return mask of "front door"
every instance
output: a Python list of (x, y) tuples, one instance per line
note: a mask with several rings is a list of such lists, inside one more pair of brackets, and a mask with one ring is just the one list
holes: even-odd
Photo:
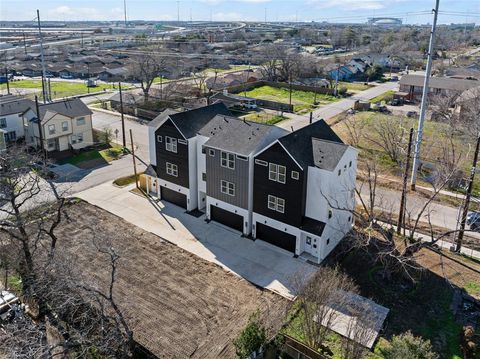
[(307, 235), (305, 237), (305, 244), (304, 251), (308, 253), (313, 254), (317, 245), (317, 243), (316, 245), (317, 239)]

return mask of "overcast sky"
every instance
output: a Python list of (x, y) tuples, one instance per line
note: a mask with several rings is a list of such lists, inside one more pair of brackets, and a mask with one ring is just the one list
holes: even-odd
[[(180, 20), (185, 21), (192, 20), (239, 21), (263, 21), (266, 15), (268, 21), (313, 21), (346, 22), (365, 22), (367, 17), (380, 16), (400, 17), (404, 22), (412, 24), (431, 22), (431, 11), (436, 0), (270, 0), (179, 0)], [(35, 18), (36, 9), (40, 10), (42, 20), (116, 20), (123, 19), (123, 0), (0, 0), (0, 20), (31, 20)], [(165, 0), (126, 0), (128, 19), (163, 20), (177, 20), (177, 1)], [(480, 25), (480, 0), (440, 0), (440, 23), (456, 23), (475, 22)]]

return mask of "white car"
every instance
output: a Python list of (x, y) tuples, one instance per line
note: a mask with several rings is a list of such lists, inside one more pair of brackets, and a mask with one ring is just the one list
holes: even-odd
[(480, 229), (480, 212), (470, 212), (467, 214), (467, 218), (466, 222), (469, 226), (471, 230), (475, 230)]
[(6, 291), (0, 291), (0, 321), (2, 321), (6, 320), (9, 316), (9, 312), (12, 308), (12, 306), (13, 306), (20, 303), (19, 298), (14, 294), (10, 292)]

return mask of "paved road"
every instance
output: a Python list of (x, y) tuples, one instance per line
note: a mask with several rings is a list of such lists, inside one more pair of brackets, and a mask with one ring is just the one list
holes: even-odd
[[(352, 96), (343, 100), (324, 106), (314, 111), (313, 115), (314, 119), (322, 119), (327, 120), (353, 107), (355, 100), (369, 100), (391, 90), (394, 90), (398, 88), (398, 82), (387, 82), (363, 91), (359, 92)], [(278, 126), (290, 130), (293, 125), (294, 130), (301, 128), (309, 124), (309, 120), (308, 116), (297, 116), (289, 120), (279, 123)]]

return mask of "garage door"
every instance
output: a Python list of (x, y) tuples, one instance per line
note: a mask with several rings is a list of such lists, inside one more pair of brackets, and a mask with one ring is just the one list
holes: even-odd
[(161, 189), (161, 197), (162, 199), (177, 205), (186, 209), (187, 207), (187, 196), (179, 192), (174, 191), (168, 188), (162, 186)]
[(260, 239), (267, 242), (282, 248), (288, 251), (295, 253), (296, 241), (296, 237), (290, 234), (281, 231), (274, 228), (258, 222), (256, 224), (256, 238)]
[(243, 232), (243, 217), (239, 215), (225, 210), (215, 206), (211, 205), (210, 208), (210, 215), (211, 219), (218, 222), (230, 227), (238, 230)]

